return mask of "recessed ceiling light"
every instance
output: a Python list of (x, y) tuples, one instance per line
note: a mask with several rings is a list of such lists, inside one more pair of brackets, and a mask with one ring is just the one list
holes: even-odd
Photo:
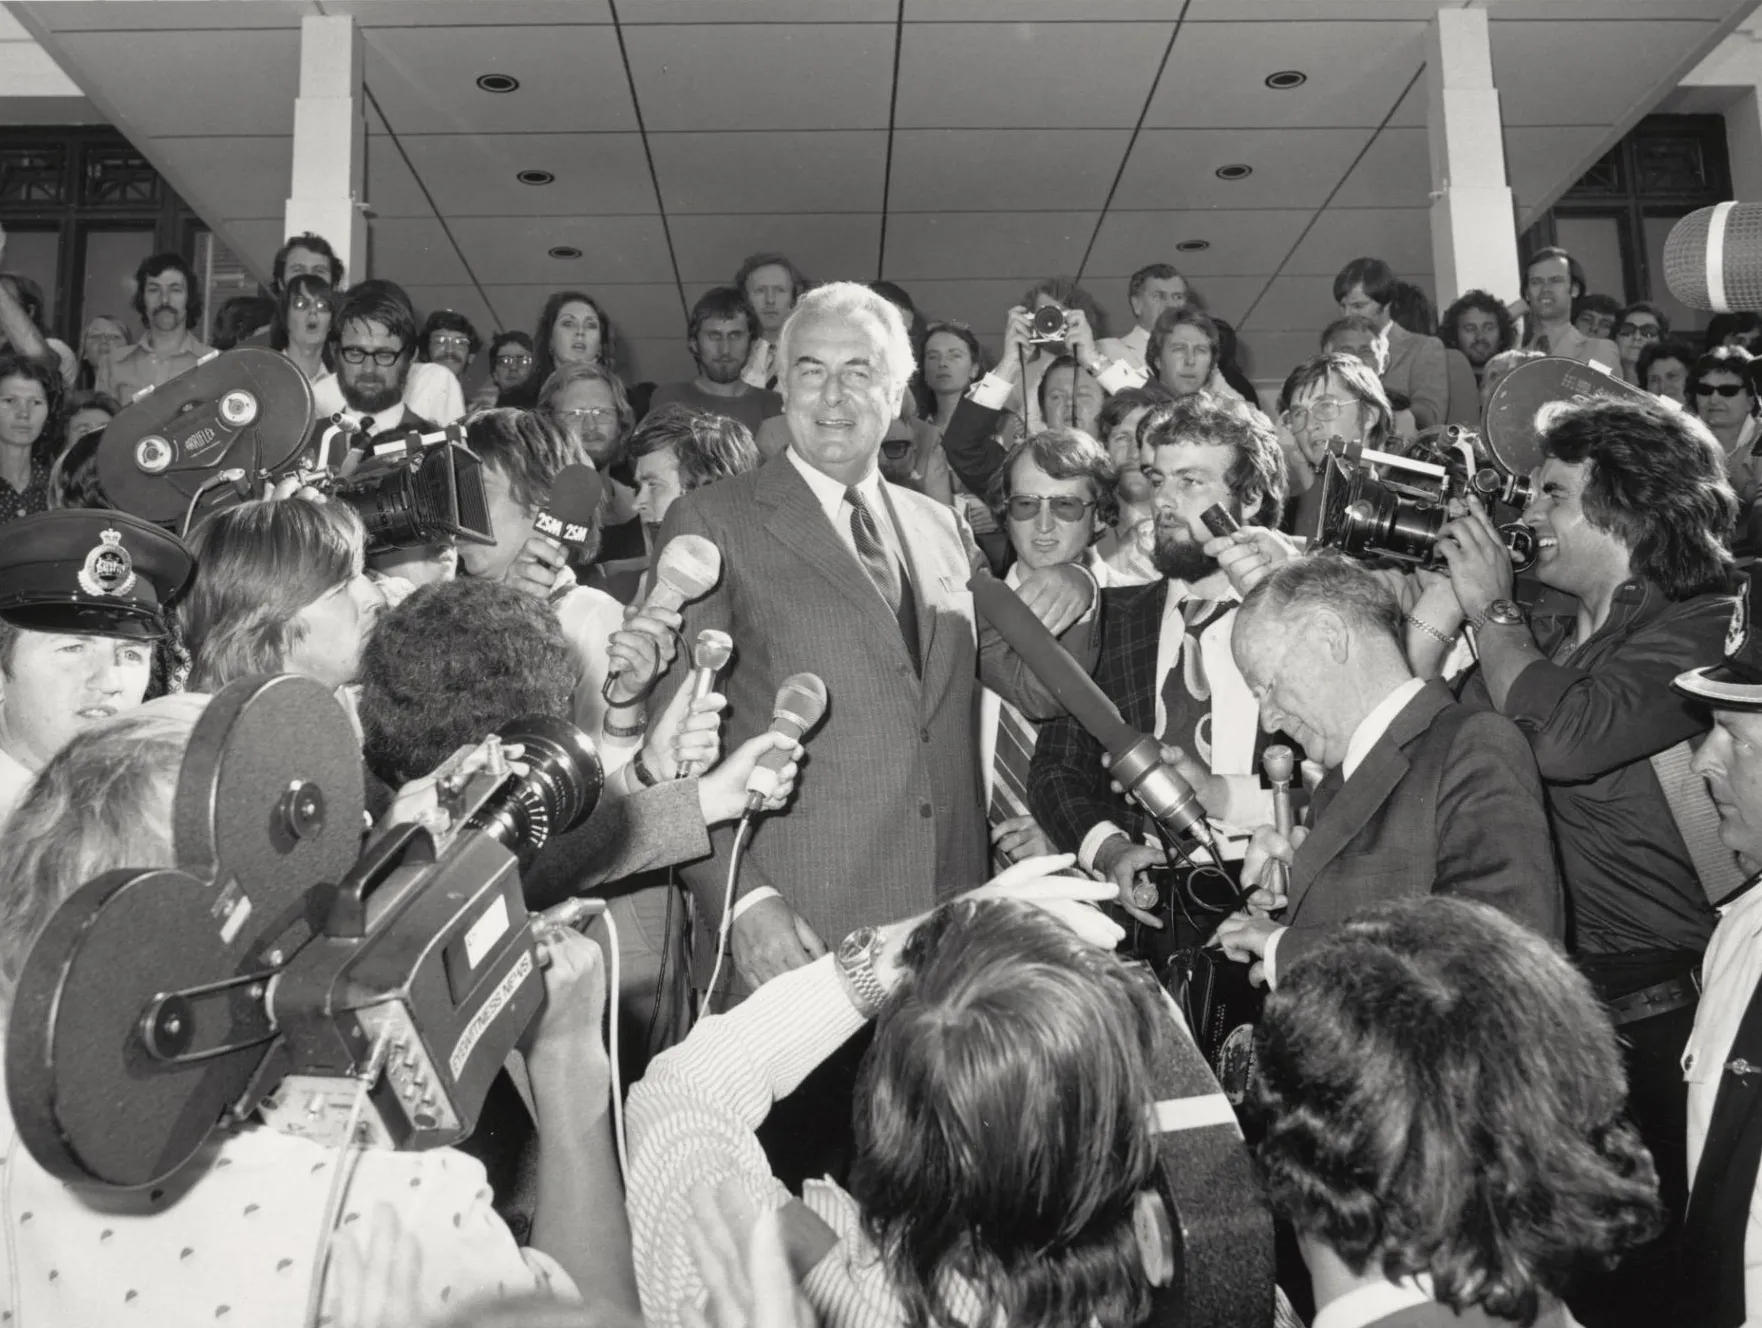
[(578, 247), (567, 245), (558, 245), (550, 248), (548, 252), (551, 257), (559, 259), (579, 259), (582, 255), (582, 250)]
[(551, 172), (538, 169), (521, 170), (517, 175), (519, 182), (532, 186), (540, 186), (547, 185), (553, 182), (555, 178)]
[(509, 74), (489, 73), (478, 77), (475, 82), (479, 88), (487, 92), (501, 94), (509, 93), (517, 90), (520, 85), (518, 80)]
[(1307, 75), (1299, 70), (1283, 70), (1271, 74), (1264, 80), (1267, 87), (1277, 90), (1290, 90), (1303, 85), (1307, 80)]
[(1193, 239), (1177, 243), (1175, 247), (1178, 252), (1199, 252), (1209, 249), (1210, 242), (1203, 239)]
[(1237, 163), (1218, 167), (1215, 173), (1218, 178), (1230, 181), (1243, 179), (1252, 174), (1253, 167), (1245, 164)]

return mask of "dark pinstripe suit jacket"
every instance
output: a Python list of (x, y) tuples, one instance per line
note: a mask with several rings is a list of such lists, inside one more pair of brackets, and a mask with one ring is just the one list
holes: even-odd
[[(675, 502), (663, 526), (662, 542), (686, 531), (704, 536), (721, 549), (724, 570), (716, 590), (684, 611), (686, 640), (710, 626), (732, 636), (736, 654), (721, 688), (730, 701), (723, 736), (726, 751), (769, 726), (776, 689), (789, 674), (809, 670), (824, 679), (830, 699), (826, 720), (810, 739), (796, 797), (786, 812), (759, 821), (742, 869), (737, 894), (764, 884), (775, 887), (830, 946), (856, 926), (903, 918), (986, 878), (987, 833), (976, 760), (978, 675), (983, 654), (986, 683), (1037, 719), (1051, 712), (1019, 662), (987, 628), (981, 652), (968, 578), (984, 563), (965, 524), (952, 509), (892, 484), (884, 486), (909, 564), (919, 623), (923, 676), (915, 674), (895, 620), (786, 453), (747, 473), (698, 490)], [(720, 918), (731, 833), (725, 828), (712, 836), (716, 853), (682, 872), (698, 901), (703, 930), (711, 937)], [(654, 704), (661, 705), (686, 672), (676, 667)]]

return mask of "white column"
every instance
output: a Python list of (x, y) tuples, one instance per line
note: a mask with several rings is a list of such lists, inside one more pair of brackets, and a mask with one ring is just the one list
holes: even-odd
[(1437, 13), (1429, 30), (1427, 67), (1428, 123), (1432, 188), (1431, 225), (1437, 302), (1441, 310), (1468, 289), (1485, 289), (1508, 304), (1521, 294), (1513, 200), (1505, 172), (1499, 95), (1492, 74), (1486, 9), (1446, 9)]
[(366, 135), (362, 93), (362, 40), (351, 16), (309, 16), (302, 19), (300, 83), (296, 101), (291, 186), (284, 217), (287, 236), (313, 231), (328, 240), (345, 263), (345, 280), (352, 281), (367, 277), (367, 226), (361, 207), (364, 185)]

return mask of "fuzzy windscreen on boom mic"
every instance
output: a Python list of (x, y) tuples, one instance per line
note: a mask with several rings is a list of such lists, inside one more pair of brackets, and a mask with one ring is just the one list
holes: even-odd
[(534, 529), (576, 552), (586, 551), (593, 542), (596, 524), (604, 492), (604, 484), (598, 472), (589, 465), (575, 463), (563, 468), (552, 481), (549, 500), (534, 520)]
[(1687, 214), (1672, 227), (1664, 247), (1665, 280), (1672, 295), (1687, 307), (1724, 313), (1762, 311), (1762, 204), (1726, 202)]

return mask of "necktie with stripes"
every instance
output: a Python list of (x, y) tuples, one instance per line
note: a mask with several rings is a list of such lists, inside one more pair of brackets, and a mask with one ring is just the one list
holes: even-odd
[(850, 523), (853, 540), (859, 559), (869, 577), (895, 616), (903, 640), (916, 668), (920, 666), (916, 610), (907, 593), (902, 570), (898, 561), (883, 541), (873, 515), (855, 486), (846, 489), (846, 498), (852, 508)]
[[(1026, 782), (1038, 732), (1011, 704), (1000, 699), (995, 747), (992, 766), (993, 786), (988, 811), (988, 823), (994, 828), (1005, 820), (1030, 814), (1027, 798)], [(999, 871), (1010, 865), (1011, 860), (994, 847), (993, 852), (994, 868)]]

